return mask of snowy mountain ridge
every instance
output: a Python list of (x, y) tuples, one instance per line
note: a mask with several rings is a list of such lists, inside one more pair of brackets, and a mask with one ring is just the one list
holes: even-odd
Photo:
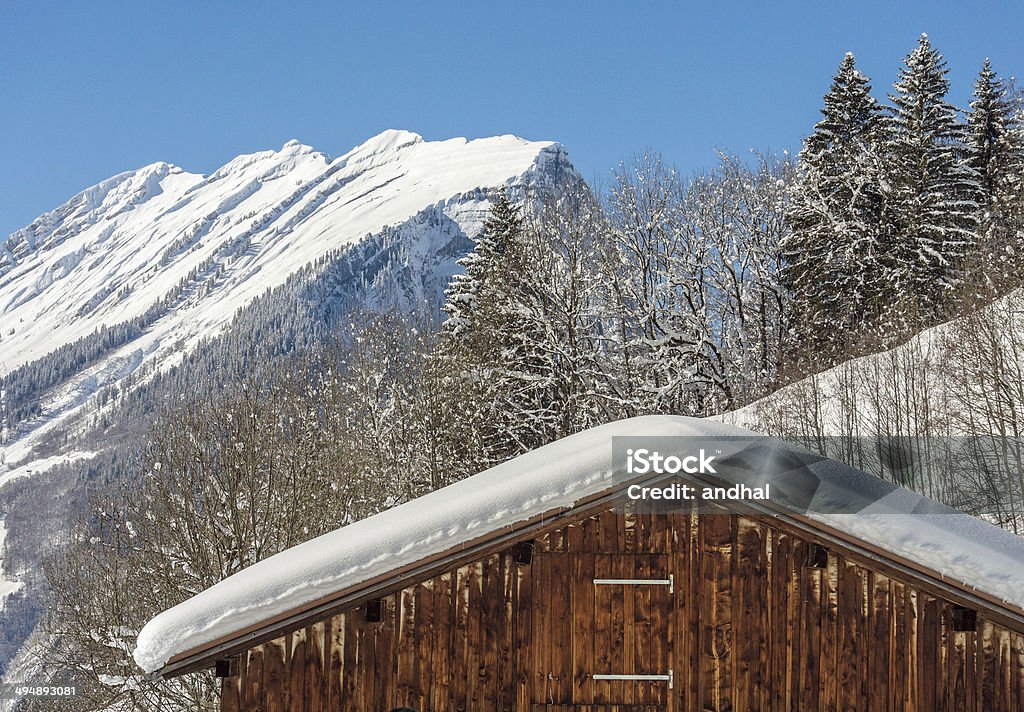
[(39, 432), (83, 404), (98, 389), (126, 377), (145, 363), (174, 364), (190, 347), (225, 328), (237, 310), (307, 266), (386, 229), (404, 235), (412, 258), (432, 262), (434, 289), (440, 288), (465, 248), (448, 245), (453, 236), (475, 236), (489, 208), (489, 194), (498, 186), (548, 185), (562, 171), (574, 172), (563, 149), (557, 143), (528, 141), (511, 136), (471, 140), (426, 141), (413, 132), (388, 130), (334, 159), (292, 139), (279, 149), (238, 156), (206, 177), (166, 163), (156, 163), (103, 180), (9, 236), (0, 253), (0, 377), (83, 338), (109, 332), (104, 353), (51, 385), (38, 425), (9, 423), (5, 459), (9, 464), (24, 459)]
[[(0, 345), (0, 376), (56, 347), (107, 325), (139, 316), (183, 281), (216, 294), (216, 299), (185, 298), (185, 311), (202, 322), (202, 332), (217, 327), (252, 296), (333, 249), (405, 220), (429, 205), (452, 202), (473, 189), (512, 183), (539, 164), (543, 153), (557, 158), (562, 151), (556, 144), (524, 141), (510, 136), (489, 139), (428, 142), (408, 131), (386, 131), (334, 160), (293, 140), (277, 151), (264, 151), (237, 157), (207, 177), (190, 173), (167, 163), (157, 163), (104, 180), (9, 236), (0, 259), (0, 314), (5, 326)], [(456, 217), (480, 212), (479, 200), (455, 209)]]

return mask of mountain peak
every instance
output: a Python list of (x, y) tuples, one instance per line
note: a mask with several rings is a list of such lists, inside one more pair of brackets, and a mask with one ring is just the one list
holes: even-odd
[(397, 150), (415, 144), (423, 142), (423, 138), (418, 134), (410, 131), (395, 129), (387, 129), (369, 139), (357, 147), (353, 152), (368, 153), (374, 153)]
[(279, 152), (283, 154), (304, 154), (313, 153), (314, 151), (313, 147), (303, 143), (297, 139), (292, 138), (283, 144)]

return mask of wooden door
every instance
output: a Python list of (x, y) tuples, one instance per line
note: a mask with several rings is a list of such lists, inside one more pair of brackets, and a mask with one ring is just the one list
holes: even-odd
[(675, 672), (670, 669), (670, 626), (674, 588), (666, 555), (640, 554), (543, 553), (537, 556), (533, 588), (535, 664), (534, 709), (564, 710), (583, 704), (598, 709), (662, 710), (666, 708)]

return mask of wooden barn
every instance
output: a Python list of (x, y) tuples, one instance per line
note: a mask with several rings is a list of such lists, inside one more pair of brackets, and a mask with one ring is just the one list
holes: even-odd
[[(629, 500), (613, 471), (611, 438), (618, 436), (715, 436), (735, 434), (736, 429), (687, 418), (657, 417), (628, 420), (582, 433), (263, 561), (153, 619), (140, 634), (135, 658), (152, 675), (175, 676), (215, 666), (223, 681), (221, 709), (386, 712), (404, 706), (420, 712), (652, 712), (856, 710), (1022, 712), (1024, 704), (1024, 541), (967, 515), (950, 513), (903, 489), (884, 487), (911, 515), (854, 513), (826, 516), (772, 501), (720, 503), (713, 507), (651, 506)], [(842, 486), (877, 490), (880, 480), (844, 473)], [(704, 484), (710, 477), (696, 473), (691, 481)]]

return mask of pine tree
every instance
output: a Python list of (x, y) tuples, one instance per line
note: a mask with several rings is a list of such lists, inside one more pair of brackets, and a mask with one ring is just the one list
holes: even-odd
[(499, 278), (503, 260), (510, 256), (513, 244), (522, 230), (523, 220), (520, 211), (510, 200), (506, 189), (502, 188), (499, 192), (472, 252), (457, 262), (465, 269), (465, 273), (454, 275), (446, 292), (444, 311), (449, 315), (444, 326), (457, 338), (467, 337), (485, 316), (488, 284)]
[(821, 110), (823, 117), (814, 127), (799, 156), (799, 178), (787, 216), (792, 232), (781, 245), (785, 262), (783, 279), (791, 295), (792, 328), (796, 331), (796, 347), (828, 360), (839, 353), (823, 355), (822, 350), (845, 351), (846, 344), (836, 334), (852, 337), (876, 317), (890, 300), (885, 279), (886, 241), (883, 219), (883, 194), (880, 182), (880, 145), (884, 140), (884, 126), (881, 108), (871, 94), (870, 81), (856, 68), (854, 55), (847, 53), (839, 66)]
[(887, 149), (888, 177), (892, 202), (890, 216), (899, 239), (893, 256), (896, 264), (893, 276), (895, 285), (914, 301), (920, 320), (933, 321), (949, 312), (951, 298), (963, 283), (965, 262), (977, 241), (977, 213), (980, 190), (976, 173), (966, 161), (965, 126), (958, 121), (958, 109), (945, 99), (949, 89), (948, 70), (941, 54), (932, 47), (926, 35), (922, 35), (917, 46), (906, 58), (892, 93), (891, 136)]
[(1021, 197), (1021, 181), (1024, 176), (1024, 145), (1017, 108), (1008, 96), (1008, 91), (986, 58), (975, 84), (968, 124), (968, 161), (978, 176), (981, 190), (980, 233), (983, 251), (978, 267), (985, 272), (984, 277), (998, 289), (1010, 284), (1020, 260), (1020, 243), (1015, 224)]
[(527, 235), (521, 209), (512, 203), (505, 189), (499, 192), (473, 252), (460, 262), (466, 273), (455, 277), (446, 293), (448, 353), (453, 369), (461, 371), (472, 389), (475, 412), (471, 417), (487, 432), (484, 445), (491, 459), (498, 461), (537, 447), (552, 439), (559, 405), (549, 394), (553, 369), (543, 347), (547, 334), (547, 291), (538, 282), (545, 255), (534, 235)]

